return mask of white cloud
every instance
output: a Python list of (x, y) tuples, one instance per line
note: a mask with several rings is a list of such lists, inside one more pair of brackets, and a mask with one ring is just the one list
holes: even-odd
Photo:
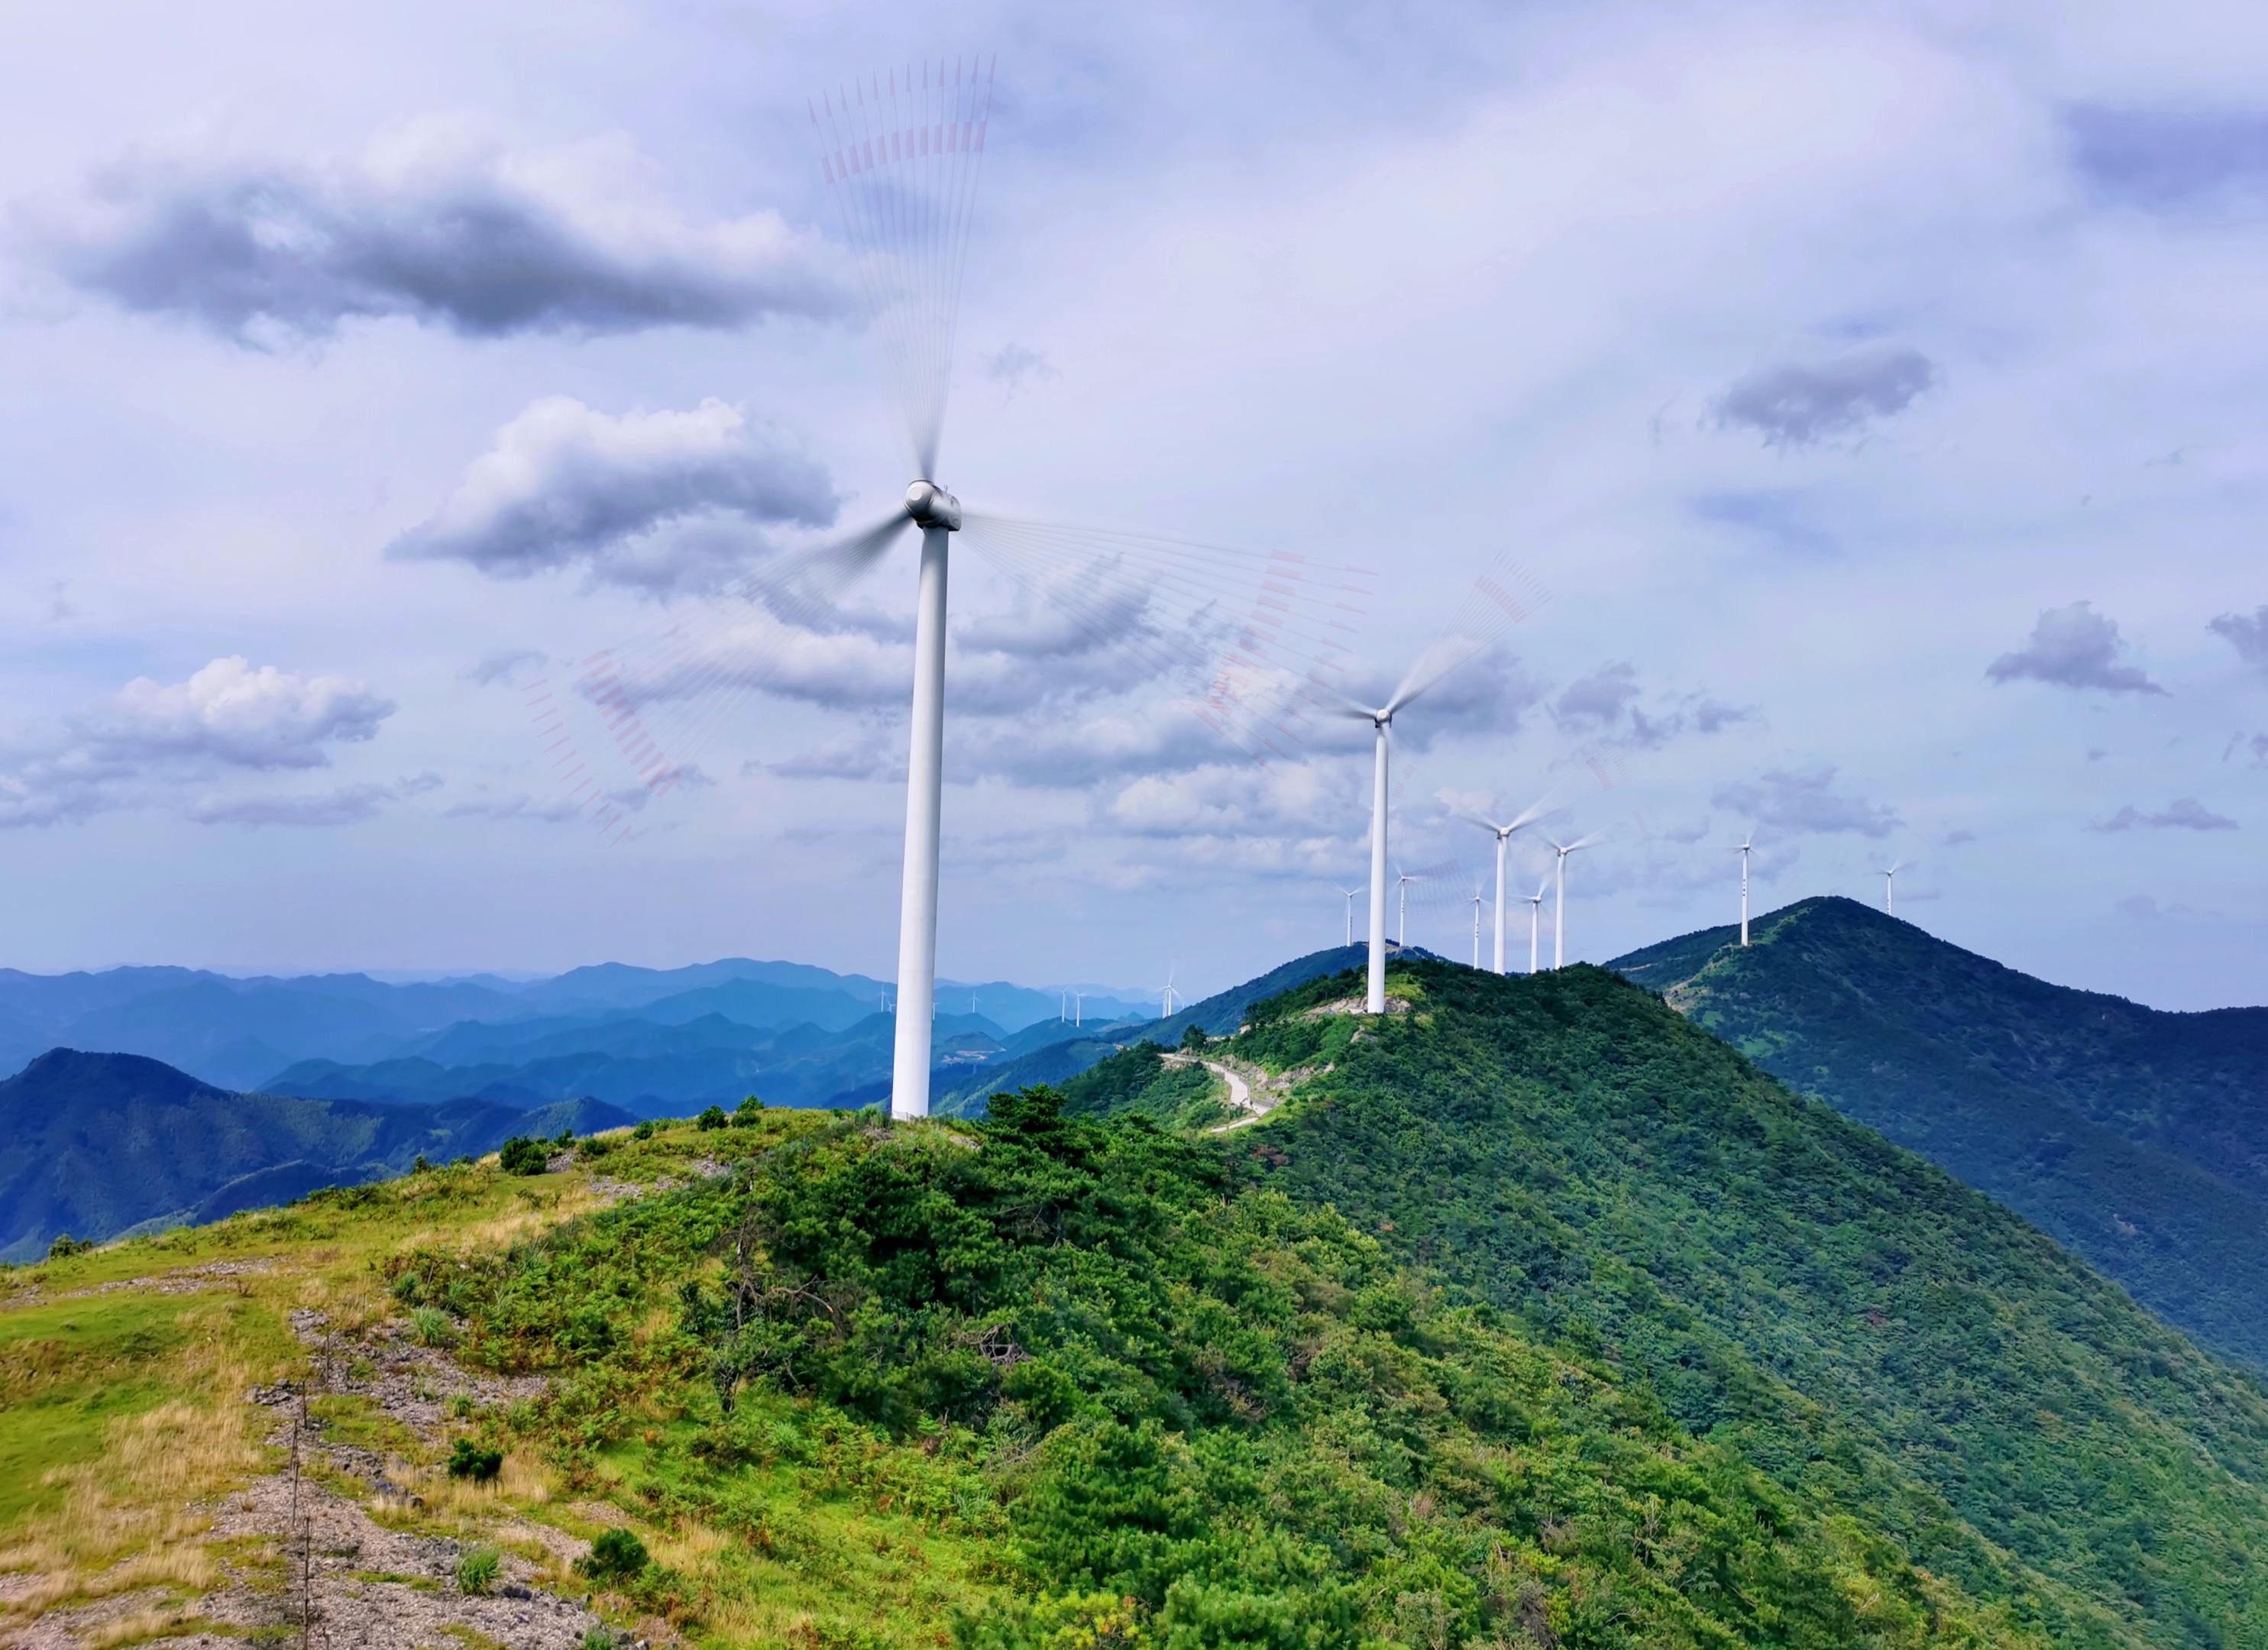
[[(232, 656), (215, 659), (181, 682), (166, 685), (142, 677), (50, 732), (25, 734), (0, 756), (0, 824), (50, 824), (159, 801), (170, 787), (232, 773), (305, 770), (329, 766), (332, 747), (372, 740), (395, 706), (362, 683), (337, 676), (301, 676)], [(193, 819), (222, 819), (229, 809), (262, 807), (254, 799), (205, 799), (188, 808)]]
[(2025, 647), (1999, 657), (1985, 671), (1989, 680), (2001, 683), (2029, 678), (2055, 686), (2161, 696), (2166, 691), (2138, 668), (2117, 661), (2124, 646), (2114, 620), (2094, 612), (2088, 600), (2078, 600), (2065, 608), (2043, 610)]
[(540, 399), (497, 431), (492, 448), (471, 464), (457, 490), (428, 521), (395, 539), (387, 553), (396, 559), (464, 561), (494, 578), (514, 578), (579, 564), (593, 581), (660, 593), (717, 589), (738, 576), (770, 547), (760, 527), (782, 522), (820, 527), (834, 519), (836, 502), (824, 469), (770, 431), (752, 429), (744, 412), (717, 399), (706, 400), (693, 410), (604, 414), (563, 394)]

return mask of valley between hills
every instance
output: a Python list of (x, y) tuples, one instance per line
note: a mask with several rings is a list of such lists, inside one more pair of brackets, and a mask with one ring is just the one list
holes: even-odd
[[(1352, 977), (1329, 969), (1189, 1014), (1043, 1085), (994, 1088), (979, 1115), (892, 1125), (873, 1113), (752, 1105), (506, 1153), (425, 1168), (0, 1271), (0, 1632), (19, 1645), (284, 1643), (1080, 1646), (2236, 1645), (2268, 1642), (2268, 1392), (2009, 1208), (1764, 1069), (1624, 974), (1589, 967), (1506, 979), (1415, 956), (1395, 965), (1392, 1014), (1345, 1013)], [(1211, 1073), (1161, 1049), (1207, 1039), (1202, 1054), (1282, 1086), (1283, 1103), (1232, 1133)]]

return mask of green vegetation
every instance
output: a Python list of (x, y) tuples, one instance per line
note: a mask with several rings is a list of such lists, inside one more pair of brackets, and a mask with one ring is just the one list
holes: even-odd
[(704, 1131), (720, 1130), (728, 1126), (730, 1120), (720, 1105), (711, 1104), (700, 1113), (697, 1119), (697, 1127)]
[(593, 1541), (591, 1552), (577, 1565), (579, 1573), (601, 1583), (617, 1583), (633, 1580), (648, 1566), (651, 1558), (642, 1541), (628, 1529), (610, 1528), (601, 1531)]
[(1241, 1136), (1259, 1182), (1353, 1219), (1463, 1300), (1505, 1309), (1558, 1344), (1586, 1348), (1652, 1391), (1689, 1433), (1732, 1447), (1813, 1505), (1851, 1508), (1927, 1567), (2069, 1643), (2256, 1641), (2268, 1635), (2268, 1579), (2248, 1557), (2268, 1543), (2268, 1395), (2160, 1324), (2031, 1227), (1923, 1162), (1781, 1086), (1616, 976), (1588, 968), (1509, 980), (1432, 963), (1403, 973), (1423, 993), (1418, 1012), (1349, 1032), (1350, 1017), (1301, 1012), (1351, 988), (1351, 976), (1291, 992), (1236, 1046), (1277, 1069), (1334, 1061), (1286, 1110)]
[(1228, 1114), (1218, 1098), (1222, 1085), (1201, 1064), (1169, 1064), (1156, 1043), (1138, 1041), (1061, 1085), (1064, 1111), (1070, 1116), (1139, 1116), (1171, 1127), (1202, 1127), (1219, 1121)]
[(2132, 1291), (2143, 1304), (2220, 1351), (2268, 1372), (2268, 1112), (2259, 1102), (2268, 1075), (2268, 1009), (2165, 1014), (2119, 998), (2054, 986), (1933, 939), (1919, 928), (1847, 899), (1812, 899), (1771, 913), (1752, 924), (1752, 946), (1740, 947), (1735, 929), (1708, 930), (1638, 952), (1611, 964), (1794, 1086), (1922, 1155), (2014, 1210)]
[[(611, 1478), (619, 1495), (737, 1535), (741, 1587), (842, 1499), (902, 1513), (902, 1539), (946, 1576), (910, 1597), (916, 1610), (961, 1604), (968, 1645), (1055, 1643), (1074, 1629), (1159, 1645), (1451, 1645), (1498, 1639), (1601, 1645), (2017, 1643), (2008, 1622), (1906, 1564), (1896, 1545), (1771, 1483), (1727, 1447), (1690, 1440), (1656, 1402), (1597, 1359), (1545, 1349), (1480, 1307), (1455, 1307), (1335, 1213), (1237, 1184), (1223, 1149), (1135, 1118), (1105, 1124), (1068, 1116), (1049, 1090), (995, 1099), (975, 1149), (940, 1131), (800, 1118), (725, 1175), (577, 1222), (483, 1266), (413, 1255), (416, 1290), (467, 1315), (468, 1355), (499, 1367), (556, 1370), (550, 1393), (516, 1425), (574, 1481)], [(830, 1596), (824, 1633), (910, 1637), (913, 1621), (885, 1616), (852, 1576)], [(639, 1585), (691, 1605), (684, 1577), (659, 1572)], [(669, 1332), (639, 1334), (664, 1302), (674, 1307)], [(641, 1418), (658, 1395), (662, 1426)]]
[(468, 1595), (481, 1595), (488, 1594), (501, 1573), (501, 1553), (494, 1546), (479, 1546), (467, 1551), (460, 1557), (454, 1569), (454, 1579), (459, 1591)]
[(514, 1137), (504, 1141), (499, 1149), (499, 1167), (506, 1174), (526, 1175), (539, 1175), (545, 1172), (549, 1154), (548, 1143), (523, 1137)]
[(503, 1451), (491, 1447), (484, 1447), (472, 1439), (460, 1437), (454, 1441), (447, 1463), (449, 1477), (480, 1483), (492, 1481), (499, 1475), (503, 1462)]
[[(1776, 1081), (1621, 978), (1592, 968), (1508, 980), (1423, 961), (1395, 968), (1392, 1017), (1321, 1012), (1359, 983), (1342, 975), (1239, 1009), (1249, 1028), (1205, 1055), (1297, 1076), (1291, 1100), (1261, 1123), (1218, 1135), (1184, 1125), (1211, 1079), (1145, 1043), (1065, 1085), (998, 1097), (982, 1123), (763, 1109), (723, 1130), (669, 1123), (619, 1137), (606, 1161), (529, 1181), (477, 1165), (314, 1196), (291, 1208), (0, 1275), (1, 1455), (74, 1403), (118, 1405), (76, 1433), (79, 1474), (0, 1536), (85, 1500), (70, 1587), (125, 1575), (126, 1508), (217, 1505), (252, 1460), (244, 1392), (307, 1366), (289, 1314), (320, 1307), (345, 1358), (444, 1325), (470, 1369), (547, 1375), (540, 1395), (477, 1403), (460, 1390), (422, 1437), (357, 1395), (310, 1404), (326, 1435), (379, 1455), (417, 1499), (383, 1515), (477, 1551), (508, 1542), (558, 1591), (596, 1591), (608, 1622), (659, 1620), (695, 1645), (1121, 1650), (1636, 1650), (1636, 1646), (2235, 1646), (2268, 1641), (2268, 1393), (2186, 1343), (2007, 1211)], [(225, 1443), (191, 1489), (122, 1464), (198, 1348), (228, 1349), (167, 1433)], [(246, 1265), (203, 1298), (151, 1293), (166, 1268)], [(593, 1541), (576, 1573), (524, 1536), (527, 1521)], [(0, 1484), (37, 1484), (52, 1468), (9, 1457)], [(90, 1322), (110, 1351), (78, 1352)]]

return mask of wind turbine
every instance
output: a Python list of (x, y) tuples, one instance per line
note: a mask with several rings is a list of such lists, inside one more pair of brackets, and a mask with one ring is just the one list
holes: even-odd
[(1564, 846), (1555, 839), (1547, 838), (1557, 851), (1557, 892), (1555, 899), (1555, 971), (1564, 967), (1565, 869), (1567, 858), (1573, 853), (1595, 843), (1604, 836), (1601, 830)]
[(1749, 947), (1749, 858), (1753, 850), (1753, 830), (1746, 840), (1734, 850), (1741, 857), (1741, 945), (1744, 947)]
[(1163, 1013), (1160, 1018), (1170, 1018), (1174, 1012), (1174, 982), (1178, 966), (1177, 961), (1170, 966), (1168, 978), (1161, 989)]
[[(1469, 900), (1473, 906), (1472, 951), (1472, 968), (1477, 972), (1480, 966), (1480, 934), (1481, 911), (1484, 895), (1476, 887)], [(1499, 924), (1498, 950), (1500, 954), (1501, 945)], [(1500, 966), (1496, 972), (1501, 973)]]
[(1352, 939), (1352, 907), (1354, 899), (1364, 891), (1359, 888), (1348, 889), (1344, 888), (1339, 889), (1347, 901), (1346, 912), (1346, 932), (1345, 945), (1351, 948)]
[[(1053, 577), (1048, 593), (1094, 627), (1125, 626), (1126, 557), (1146, 556), (1145, 582), (1213, 613), (1231, 551), (1130, 534), (1022, 521), (969, 511), (937, 479), (962, 279), (991, 101), (994, 64), (973, 61), (896, 70), (829, 94), (811, 110), (823, 179), (838, 201), (904, 420), (916, 476), (886, 519), (794, 564), (791, 570), (826, 598), (877, 564), (909, 526), (920, 535), (897, 977), (900, 1002), (892, 1076), (892, 1116), (928, 1115), (937, 932), (949, 547), (956, 534), (1028, 588)], [(1303, 645), (1339, 646), (1301, 632), (1341, 595), (1298, 588), (1300, 556), (1242, 556), (1272, 584), (1207, 697), (1208, 722), (1233, 739), (1232, 726), (1263, 720), (1248, 683), (1299, 675), (1326, 689), (1336, 661), (1298, 652)], [(773, 582), (766, 600), (809, 600)], [(1061, 578), (1071, 556), (1085, 560), (1080, 578)]]
[(1527, 616), (1522, 605), (1485, 574), (1475, 580), (1473, 589), (1479, 601), (1469, 598), (1451, 627), (1418, 654), (1384, 704), (1373, 708), (1346, 700), (1340, 713), (1372, 723), (1374, 732), (1373, 798), (1371, 835), (1371, 902), (1366, 1013), (1385, 1013), (1385, 900), (1388, 858), (1389, 751), (1392, 723), (1397, 713), (1497, 641), (1509, 628)]
[(1496, 840), (1495, 928), (1493, 971), (1499, 975), (1505, 974), (1505, 895), (1506, 855), (1509, 838), (1518, 830), (1535, 821), (1549, 810), (1550, 799), (1548, 796), (1502, 824), (1469, 811), (1455, 810), (1457, 816), (1492, 832)]
[(1895, 862), (1891, 867), (1880, 873), (1885, 877), (1885, 905), (1886, 914), (1895, 916), (1894, 890), (1894, 879), (1899, 870), (1905, 868), (1901, 861)]
[(1550, 885), (1549, 877), (1540, 881), (1536, 894), (1527, 897), (1531, 906), (1531, 932), (1530, 967), (1528, 972), (1531, 976), (1539, 970), (1540, 908)]
[(1403, 949), (1406, 946), (1407, 888), (1410, 884), (1419, 880), (1416, 875), (1402, 871), (1397, 867), (1396, 880), (1398, 901), (1398, 910), (1395, 947), (1397, 951)]

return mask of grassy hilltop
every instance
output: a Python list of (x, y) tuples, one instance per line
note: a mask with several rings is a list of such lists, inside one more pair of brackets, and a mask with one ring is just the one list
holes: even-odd
[(0, 1626), (39, 1614), (87, 1645), (297, 1632), (298, 1611), (402, 1624), (401, 1641), (576, 1645), (622, 1631), (702, 1644), (1035, 1646), (2238, 1645), (2268, 1639), (2268, 1603), (2247, 1554), (2268, 1549), (2268, 1400), (2002, 1210), (1774, 1081), (1619, 978), (1592, 969), (1523, 981), (1422, 962), (1396, 970), (1397, 1013), (1381, 1020), (1314, 1012), (1351, 989), (1338, 976), (1259, 1005), (1226, 1053), (1245, 1069), (1305, 1073), (1268, 1119), (1215, 1134), (1156, 1121), (1213, 1116), (1189, 1069), (1135, 1049), (1055, 1092), (995, 1098), (987, 1119), (887, 1127), (871, 1116), (756, 1111), (733, 1126), (613, 1137), (571, 1168), (521, 1178), (484, 1163), (315, 1196), (298, 1204), (0, 1275)]

